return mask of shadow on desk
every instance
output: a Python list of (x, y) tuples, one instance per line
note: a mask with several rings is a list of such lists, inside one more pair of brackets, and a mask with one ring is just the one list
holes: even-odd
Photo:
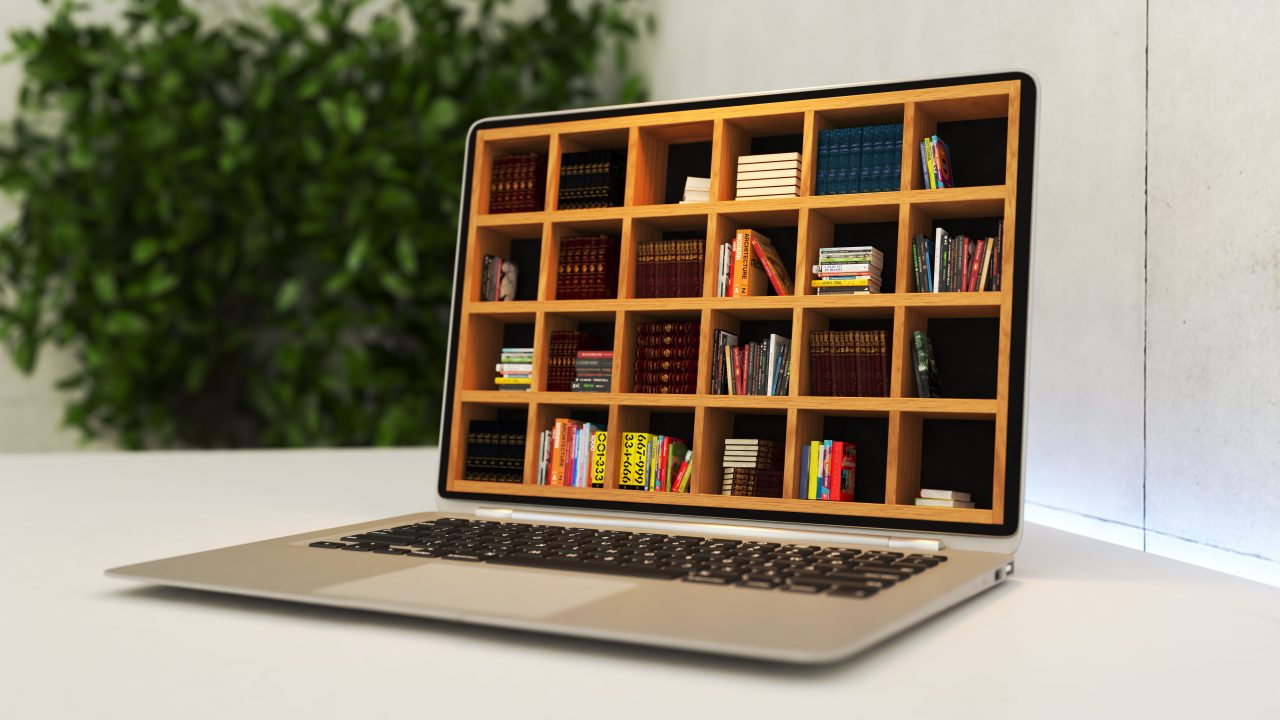
[(664, 665), (681, 664), (700, 671), (719, 670), (736, 674), (758, 675), (762, 678), (817, 682), (875, 663), (878, 656), (892, 644), (929, 629), (937, 622), (956, 622), (975, 604), (1013, 591), (1019, 581), (1011, 579), (880, 643), (850, 660), (814, 666), (804, 666), (714, 655), (506, 628), (500, 628), (354, 609), (341, 608), (180, 588), (148, 586), (119, 591), (114, 596), (151, 602), (198, 604), (213, 609), (276, 615), (293, 620), (301, 618), (328, 623), (355, 624), (386, 629), (429, 632), (461, 641), (476, 641), (564, 652), (576, 655), (592, 654), (604, 658), (621, 658)]

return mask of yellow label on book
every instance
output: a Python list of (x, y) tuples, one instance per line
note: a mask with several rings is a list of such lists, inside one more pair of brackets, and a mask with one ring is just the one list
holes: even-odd
[(605, 469), (607, 442), (607, 431), (595, 431), (592, 437), (591, 468), (592, 466), (591, 486), (597, 488), (603, 488), (605, 483)]
[(652, 437), (647, 433), (641, 432), (629, 432), (623, 434), (622, 460), (619, 478), (619, 489), (638, 489), (642, 490), (647, 488), (647, 469), (648, 449)]
[(811, 281), (811, 287), (864, 287), (870, 284), (870, 277), (857, 277), (855, 278), (827, 279), (816, 279)]

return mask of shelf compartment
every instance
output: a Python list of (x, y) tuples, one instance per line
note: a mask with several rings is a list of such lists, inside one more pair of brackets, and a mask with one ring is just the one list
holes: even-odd
[[(804, 153), (805, 112), (786, 113), (736, 118), (715, 121), (719, 132), (718, 156), (713, 159), (715, 172), (712, 185), (712, 199), (723, 201), (735, 201), (737, 178), (737, 167), (739, 156), (788, 152)], [(801, 174), (803, 178), (807, 159), (801, 157)], [(767, 200), (744, 200), (735, 202), (767, 202)]]
[[(899, 279), (907, 282), (898, 292), (921, 293), (915, 280), (910, 245), (918, 235), (924, 235), (932, 249), (939, 227), (953, 237), (964, 235), (974, 238), (996, 238), (1000, 233), (1004, 203), (993, 199), (985, 201), (972, 201), (919, 203), (913, 202), (906, 211), (907, 226), (901, 237), (907, 245), (901, 248), (900, 260), (907, 264), (898, 275)], [(1006, 256), (1011, 249), (1007, 242), (1002, 250)], [(936, 294), (974, 294), (962, 291)], [(951, 191), (942, 190), (932, 192), (943, 193)]]
[(791, 461), (788, 467), (787, 487), (789, 491), (787, 497), (802, 500), (801, 490), (804, 486), (803, 461), (804, 448), (814, 441), (833, 440), (856, 443), (857, 449), (854, 503), (885, 503), (889, 434), (889, 412), (828, 408), (823, 410), (797, 410), (791, 444), (787, 449)]
[[(793, 382), (798, 395), (824, 398), (839, 397), (841, 403), (850, 398), (874, 399), (882, 396), (846, 394), (834, 396), (817, 392), (821, 387), (822, 378), (812, 377), (815, 370), (812, 353), (812, 333), (820, 331), (881, 331), (885, 333), (884, 338), (888, 355), (880, 369), (891, 381), (896, 349), (893, 345), (894, 310), (890, 307), (849, 305), (817, 309), (802, 309), (796, 338), (793, 338)], [(856, 364), (857, 355), (846, 355), (843, 365), (837, 363), (830, 368), (831, 382), (836, 383), (839, 373), (848, 379), (856, 367), (874, 371), (877, 367), (867, 362), (860, 366)], [(799, 348), (794, 343), (800, 343)]]
[(903, 344), (898, 350), (903, 356), (903, 371), (901, 393), (902, 397), (919, 397), (915, 376), (913, 333), (921, 330), (930, 338), (938, 372), (938, 380), (943, 398), (978, 399), (995, 399), (997, 388), (997, 361), (999, 349), (1000, 322), (998, 315), (990, 315), (987, 308), (980, 308), (985, 316), (977, 317), (935, 316), (929, 308), (905, 309)]
[(898, 453), (899, 457), (898, 475), (889, 496), (889, 503), (913, 506), (921, 488), (955, 490), (971, 493), (976, 509), (989, 511), (992, 507), (995, 459), (995, 420), (944, 419), (927, 417), (903, 412), (899, 417)]
[[(797, 292), (807, 295), (817, 296), (816, 289), (810, 285), (815, 276), (811, 268), (818, 263), (821, 248), (870, 245), (881, 251), (883, 258), (880, 294), (890, 294), (898, 291), (896, 279), (897, 275), (899, 229), (899, 211), (897, 205), (871, 205), (852, 208), (809, 210), (807, 231), (801, 263), (796, 267), (796, 277), (803, 281), (797, 284)], [(852, 296), (836, 296), (848, 298)]]
[[(905, 125), (905, 103), (888, 103), (890, 104), (847, 107), (816, 111), (812, 125), (812, 137), (809, 144), (811, 151), (807, 160), (812, 168), (807, 186), (809, 190), (807, 194), (817, 195), (818, 174), (822, 145), (821, 140), (823, 132), (832, 130), (887, 125)], [(904, 149), (892, 162), (900, 170), (906, 168), (903, 157), (908, 157), (907, 148), (910, 144), (909, 140), (903, 138)], [(827, 193), (844, 197), (857, 194), (863, 194), (868, 191), (844, 193)], [(900, 190), (903, 184), (900, 180), (898, 184), (889, 191)], [(895, 138), (900, 137), (898, 133), (894, 133)]]
[(635, 154), (636, 162), (634, 186), (629, 205), (678, 204), (683, 196), (686, 176), (711, 178), (714, 121), (703, 121), (642, 127), (637, 131), (638, 148)]
[[(539, 135), (528, 137), (485, 141), (479, 145), (477, 152), (479, 156), (476, 166), (479, 170), (473, 188), (473, 200), (477, 205), (476, 210), (477, 214), (509, 215), (514, 213), (495, 212), (491, 210), (492, 181), (497, 160), (507, 156), (529, 153), (537, 153), (543, 156), (544, 160), (540, 167), (543, 172), (547, 171), (550, 140), (550, 135)], [(542, 199), (534, 208), (534, 213), (547, 208), (545, 192), (547, 181), (545, 174), (540, 183), (544, 192)]]
[[(767, 237), (777, 251), (783, 266), (791, 275), (794, 283), (799, 237), (800, 210), (747, 209), (735, 210), (721, 213), (716, 218), (712, 236), (713, 241), (708, 249), (708, 261), (711, 266), (709, 296), (715, 297), (719, 248), (724, 243), (733, 243), (737, 230), (748, 229), (756, 231)], [(766, 296), (778, 296), (777, 292), (766, 276)]]
[[(576, 374), (576, 356), (552, 357), (553, 341), (559, 332), (581, 331), (589, 337), (578, 349), (583, 350), (613, 350), (616, 336), (616, 313), (610, 310), (596, 309), (547, 312), (540, 327), (537, 345), (541, 350), (534, 370), (542, 370), (535, 375), (535, 387), (541, 391), (551, 391), (553, 385), (564, 388), (553, 392), (570, 392), (569, 386)], [(610, 389), (615, 388), (616, 373), (611, 373)], [(579, 394), (591, 396), (601, 393), (584, 391)], [(542, 357), (541, 348), (545, 348), (546, 357)], [(553, 377), (563, 382), (553, 383)], [(616, 362), (613, 367), (616, 371)]]
[[(511, 486), (528, 481), (528, 457), (523, 439), (528, 433), (528, 406), (512, 402), (476, 403), (463, 402), (460, 407), (457, 424), (457, 436), (462, 440), (454, 446), (460, 451), (456, 461), (456, 477), (492, 485)], [(504, 470), (511, 473), (512, 480), (486, 479), (475, 477), (474, 473), (494, 472), (503, 474)], [(495, 438), (485, 438), (486, 433), (498, 433), (517, 436), (522, 442), (490, 442)], [(473, 426), (473, 422), (486, 424)], [(488, 462), (477, 458), (488, 458)], [(508, 463), (515, 467), (507, 468)]]
[(740, 497), (785, 497), (784, 475), (787, 431), (787, 411), (783, 409), (773, 410), (754, 408), (727, 409), (707, 407), (698, 410), (699, 435), (698, 439), (701, 452), (697, 457), (698, 463), (695, 467), (695, 493), (711, 495), (723, 495), (725, 441), (729, 438), (756, 439), (773, 441), (782, 455), (777, 458), (777, 475), (781, 483), (776, 494), (757, 496), (735, 496)]
[[(623, 221), (619, 219), (605, 220), (582, 220), (553, 222), (548, 237), (548, 242), (544, 243), (540, 275), (539, 298), (543, 300), (554, 300), (558, 299), (581, 300), (589, 299), (572, 297), (574, 277), (587, 271), (583, 267), (590, 259), (572, 252), (561, 254), (568, 238), (603, 235), (611, 237), (613, 245), (606, 253), (604, 272), (605, 297), (592, 299), (614, 299), (617, 295), (618, 273), (622, 248)], [(562, 297), (569, 292), (570, 297)]]
[[(500, 363), (502, 347), (533, 347), (536, 367), (539, 348), (535, 344), (535, 314), (531, 312), (509, 312), (478, 315), (472, 314), (465, 318), (459, 345), (461, 351), (458, 359), (459, 387), (465, 390), (497, 390), (495, 379), (497, 372), (495, 366)], [(526, 394), (519, 391), (500, 391), (504, 394)], [(533, 382), (537, 382), (537, 375), (535, 371)]]
[(555, 203), (551, 207), (562, 212), (588, 212), (602, 208), (581, 208), (569, 209), (563, 208), (560, 197), (566, 189), (567, 182), (564, 174), (567, 164), (566, 155), (572, 155), (576, 153), (605, 151), (616, 153), (617, 162), (621, 163), (616, 180), (619, 191), (607, 207), (621, 207), (626, 204), (624, 194), (629, 163), (629, 128), (618, 128), (605, 130), (563, 133), (558, 136), (559, 146), (559, 155), (551, 164), (556, 175), (554, 183), (557, 191), (556, 197), (549, 199)]
[[(674, 409), (664, 406), (639, 403), (630, 405), (619, 406), (610, 421), (609, 434), (609, 444), (610, 454), (607, 465), (612, 483), (609, 487), (622, 489), (635, 499), (635, 495), (651, 496), (677, 494), (668, 492), (652, 492), (646, 489), (627, 489), (624, 479), (631, 477), (637, 467), (635, 463), (627, 463), (626, 454), (631, 448), (628, 444), (627, 433), (646, 433), (650, 435), (663, 435), (683, 440), (689, 450), (693, 451), (693, 463), (696, 467), (698, 452), (696, 435), (695, 411)], [(686, 496), (691, 493), (677, 493)]]
[[(536, 434), (529, 436), (529, 442), (532, 447), (532, 483), (538, 485), (541, 460), (538, 453), (541, 446), (541, 432), (550, 430), (554, 433), (554, 425), (557, 419), (570, 419), (607, 428), (610, 410), (607, 405), (560, 405), (545, 403), (540, 403), (535, 406), (533, 425)], [(572, 487), (563, 481), (551, 486), (552, 470), (549, 466), (546, 471), (546, 487), (560, 486)], [(601, 479), (607, 478), (605, 471), (607, 446), (605, 456), (598, 464)], [(554, 449), (548, 452), (549, 460), (555, 457)], [(573, 488), (581, 490), (589, 489), (589, 486)], [(606, 441), (610, 438), (606, 434)], [(553, 437), (548, 439), (554, 441)]]
[[(626, 249), (628, 255), (623, 265), (622, 296), (631, 299), (646, 299), (695, 298), (704, 295), (708, 243), (707, 242), (708, 218), (704, 213), (692, 213), (631, 220), (631, 242)], [(675, 296), (664, 294), (664, 283), (675, 276), (677, 258), (670, 254), (671, 248), (666, 246), (659, 255), (645, 249), (660, 241), (688, 241), (689, 260), (700, 261), (687, 267), (689, 274), (681, 278), (688, 294)], [(641, 261), (656, 263), (647, 267)]]
[(1007, 93), (994, 93), (976, 96), (909, 103), (907, 110), (913, 137), (907, 138), (914, 156), (909, 187), (916, 189), (927, 189), (924, 172), (920, 162), (919, 141), (936, 133), (948, 146), (951, 153), (951, 168), (955, 187), (967, 187), (1004, 184), (1007, 160), (1009, 97)]
[(715, 356), (715, 330), (726, 331), (738, 336), (738, 343), (740, 347), (749, 342), (767, 341), (770, 334), (776, 334), (794, 341), (793, 312), (790, 308), (733, 308), (721, 310), (711, 310), (708, 315), (711, 331), (708, 335), (708, 344), (700, 353), (708, 359), (703, 368), (705, 375), (705, 392), (720, 397), (780, 397), (789, 394), (785, 392), (775, 396), (761, 395), (730, 395), (725, 390), (714, 386), (713, 379), (716, 369), (723, 364), (723, 358)]
[[(635, 378), (637, 370), (645, 373), (663, 371), (653, 364), (665, 360), (674, 363), (667, 371), (681, 374), (693, 371), (695, 380), (700, 376), (700, 348), (705, 339), (703, 335), (707, 329), (701, 323), (701, 311), (695, 308), (677, 310), (666, 308), (654, 312), (638, 311), (624, 311), (618, 323), (614, 348), (615, 392), (632, 393), (637, 385)], [(680, 337), (690, 334), (683, 332), (672, 333), (673, 341), (664, 345), (639, 347), (637, 333), (642, 324), (656, 322), (684, 323), (693, 322), (698, 326), (690, 347), (681, 343)], [(639, 395), (679, 395), (684, 393), (635, 393)], [(643, 369), (636, 366), (637, 359), (645, 361)], [(643, 385), (665, 384), (660, 382), (647, 383)]]
[(517, 279), (514, 302), (536, 300), (541, 266), (543, 225), (537, 223), (524, 223), (501, 227), (478, 228), (472, 247), (467, 278), (466, 299), (480, 304), (482, 291), (481, 282), (484, 272), (484, 258), (488, 255), (497, 256), (514, 263), (517, 268)]

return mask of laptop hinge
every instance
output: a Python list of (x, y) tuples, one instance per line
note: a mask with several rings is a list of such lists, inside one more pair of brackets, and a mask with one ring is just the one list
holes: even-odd
[(703, 534), (724, 534), (794, 543), (833, 543), (850, 544), (925, 552), (935, 552), (945, 548), (941, 540), (926, 538), (910, 538), (848, 532), (838, 530), (820, 531), (764, 527), (729, 523), (631, 518), (493, 507), (476, 508), (475, 516), (486, 519), (531, 522), (579, 523), (597, 526), (639, 528)]

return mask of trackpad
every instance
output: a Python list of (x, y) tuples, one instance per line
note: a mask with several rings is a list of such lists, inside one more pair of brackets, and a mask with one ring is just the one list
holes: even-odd
[(526, 571), (473, 564), (433, 563), (348, 582), (324, 586), (314, 592), (319, 595), (400, 604), (420, 605), (454, 610), (464, 614), (506, 615), (527, 618), (545, 618), (633, 589), (637, 584), (627, 580), (576, 575), (567, 573)]

